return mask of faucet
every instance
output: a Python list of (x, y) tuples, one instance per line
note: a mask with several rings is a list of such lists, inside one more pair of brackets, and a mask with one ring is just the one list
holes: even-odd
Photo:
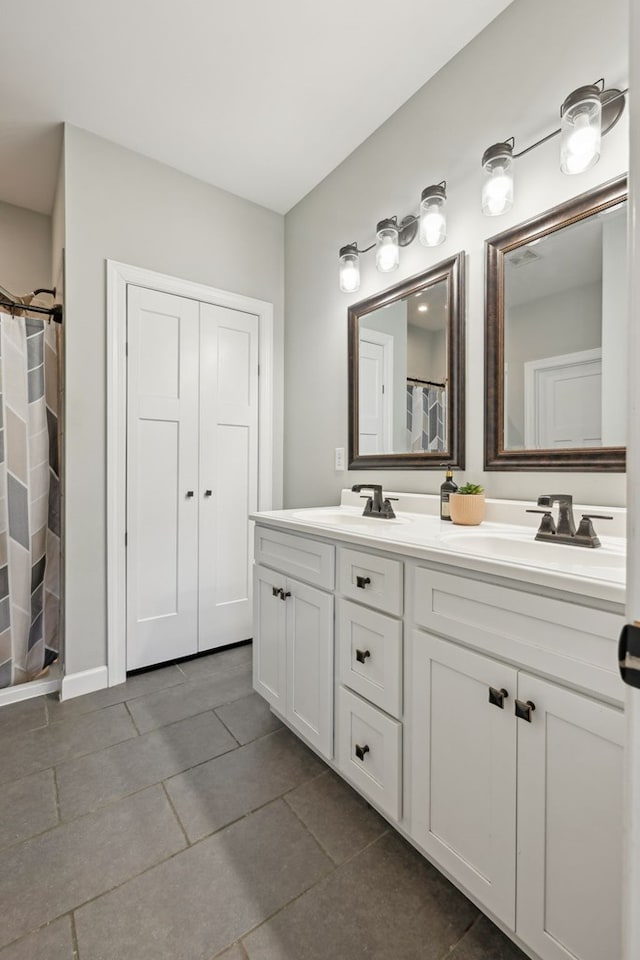
[[(540, 495), (537, 500), (537, 506), (544, 509), (528, 509), (526, 512), (543, 514), (535, 539), (541, 541), (554, 542), (592, 548), (600, 547), (601, 543), (592, 524), (592, 519), (613, 519), (613, 516), (597, 514), (583, 514), (577, 532), (573, 512), (573, 500), (571, 495), (564, 494)], [(555, 523), (551, 512), (554, 504), (558, 504), (558, 521)]]
[(368, 490), (372, 491), (372, 496), (366, 497), (367, 501), (364, 508), (363, 516), (376, 516), (385, 519), (395, 519), (395, 514), (390, 501), (399, 499), (397, 498), (384, 498), (382, 485), (374, 484), (356, 484), (352, 486), (352, 492), (359, 492), (363, 490)]

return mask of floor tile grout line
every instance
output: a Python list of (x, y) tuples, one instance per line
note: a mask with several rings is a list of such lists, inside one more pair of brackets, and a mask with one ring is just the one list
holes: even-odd
[[(248, 931), (242, 934), (242, 940), (272, 920), (279, 914), (322, 883), (329, 877), (333, 875), (361, 854), (387, 834), (390, 830), (385, 830), (385, 832), (371, 841), (350, 857), (338, 864), (337, 864), (330, 858), (331, 869), (326, 873), (320, 877), (290, 900)], [(307, 831), (313, 836), (307, 826)]]
[(236, 703), (250, 695), (250, 693), (245, 693), (231, 700), (221, 702), (214, 705), (209, 705), (201, 710), (199, 710), (195, 713), (170, 721), (140, 732), (140, 736), (162, 729), (167, 726), (210, 712), (214, 711), (221, 707), (227, 706)]
[(184, 825), (180, 817), (166, 786), (164, 780), (160, 785), (166, 798), (170, 808), (176, 819), (181, 831), (183, 833), (188, 850), (192, 845)]
[(287, 801), (287, 796), (294, 791), (288, 791), (288, 793), (281, 796), (281, 798), (286, 804), (288, 808), (313, 839), (320, 850), (330, 861), (334, 867), (338, 867), (338, 862), (323, 845), (319, 838), (304, 821), (288, 800)]
[(211, 712), (213, 713), (216, 718), (222, 725), (227, 731), (239, 747), (244, 746), (233, 733), (232, 731), (222, 718), (218, 714), (216, 710), (220, 708), (212, 708)]
[(72, 940), (74, 940), (74, 960), (78, 960), (79, 953), (76, 951), (75, 942), (75, 923), (73, 917), (73, 908), (64, 913), (42, 923), (23, 933), (18, 937), (7, 943), (0, 945), (0, 954), (4, 951), (19, 945), (30, 937), (37, 934), (66, 917), (70, 918), (72, 930)]
[(474, 927), (484, 915), (477, 907), (478, 912), (471, 922), (463, 932), (459, 938), (453, 944), (449, 946), (445, 953), (438, 960), (449, 960), (457, 949)]
[(73, 946), (74, 952), (74, 956), (75, 960), (79, 960), (80, 954), (74, 910), (70, 911), (70, 917), (72, 937)]
[[(110, 798), (99, 804), (74, 815), (66, 819), (62, 818), (58, 826), (70, 824), (92, 814), (95, 814), (127, 799), (129, 799), (145, 791), (157, 786), (163, 787), (165, 783), (175, 778), (183, 775), (196, 768), (219, 758), (233, 752), (239, 748), (233, 745), (230, 749), (184, 768), (159, 779), (138, 787), (128, 792)], [(25, 838), (25, 840), (20, 842), (26, 842), (29, 838)], [(54, 827), (37, 835), (47, 832)], [(93, 756), (97, 754), (91, 754), (87, 756)], [(137, 738), (130, 738), (133, 741)], [(111, 749), (108, 746), (105, 750)], [(116, 744), (113, 746), (118, 746), (121, 744)], [(131, 741), (123, 741), (127, 743)]]
[(141, 732), (130, 709), (127, 701), (123, 701), (124, 706), (131, 721), (138, 736), (138, 737), (142, 736)]
[(62, 823), (62, 819), (59, 789), (57, 778), (57, 773), (55, 765), (51, 768), (52, 772), (53, 784), (54, 800), (56, 809), (57, 821), (56, 826), (58, 826)]

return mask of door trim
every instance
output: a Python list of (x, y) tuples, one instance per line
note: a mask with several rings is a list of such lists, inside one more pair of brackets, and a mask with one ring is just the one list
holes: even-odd
[(271, 303), (116, 261), (106, 260), (107, 295), (107, 647), (108, 685), (113, 686), (126, 681), (126, 458), (127, 412), (126, 326), (127, 316), (127, 285), (132, 284), (257, 315), (259, 322), (258, 510), (269, 510), (282, 501), (281, 481), (274, 482), (274, 438), (282, 432), (282, 416), (275, 422), (274, 393), (274, 311)]

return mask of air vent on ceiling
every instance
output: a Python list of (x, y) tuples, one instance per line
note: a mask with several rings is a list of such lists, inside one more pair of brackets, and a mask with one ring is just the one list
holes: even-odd
[(529, 246), (525, 246), (509, 254), (509, 263), (514, 267), (518, 268), (542, 259), (540, 255)]

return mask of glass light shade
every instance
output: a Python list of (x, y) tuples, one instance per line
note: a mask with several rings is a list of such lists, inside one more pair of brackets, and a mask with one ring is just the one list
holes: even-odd
[(488, 216), (497, 216), (506, 212), (513, 206), (514, 192), (512, 146), (507, 143), (493, 145), (485, 151), (482, 162), (485, 178), (482, 191), (482, 209), (484, 214)]
[(397, 225), (392, 219), (381, 220), (377, 225), (376, 234), (376, 267), (381, 272), (391, 272), (397, 269), (399, 265), (399, 233)]
[(356, 244), (351, 244), (341, 248), (339, 255), (339, 273), (340, 291), (348, 293), (356, 292), (360, 286), (359, 257)]
[(596, 164), (600, 156), (602, 128), (602, 107), (599, 88), (594, 85), (579, 88), (567, 97), (562, 108), (561, 131), (561, 148), (560, 165), (563, 173), (571, 175), (586, 171)]
[(420, 241), (424, 246), (431, 247), (441, 245), (446, 240), (446, 192), (443, 184), (425, 188), (422, 193), (420, 208), (420, 218), (419, 233)]

